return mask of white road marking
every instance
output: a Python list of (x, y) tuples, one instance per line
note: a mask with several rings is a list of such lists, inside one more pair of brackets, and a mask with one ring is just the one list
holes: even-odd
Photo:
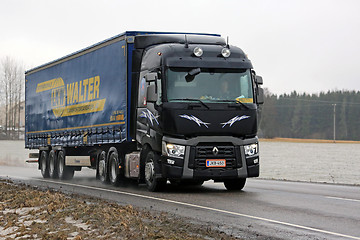
[(360, 237), (353, 236), (334, 232), (324, 230), (300, 225), (284, 222), (271, 219), (254, 216), (249, 215), (230, 211), (213, 208), (194, 204), (183, 202), (166, 199), (155, 197), (149, 196), (133, 193), (115, 190), (101, 188), (83, 185), (74, 184), (70, 183), (53, 181), (49, 180), (35, 179), (39, 181), (53, 183), (66, 185), (80, 187), (93, 190), (102, 191), (120, 194), (137, 197), (147, 199), (155, 200), (163, 202), (171, 203), (179, 205), (191, 207), (201, 209), (203, 209), (215, 212), (228, 214), (257, 220), (264, 221), (281, 225), (288, 226), (304, 230), (312, 231), (313, 232), (322, 233), (334, 236), (347, 238), (352, 239), (360, 240)]
[(338, 197), (326, 196), (326, 198), (339, 200), (350, 201), (356, 202), (360, 202), (360, 200), (356, 199), (351, 199)]

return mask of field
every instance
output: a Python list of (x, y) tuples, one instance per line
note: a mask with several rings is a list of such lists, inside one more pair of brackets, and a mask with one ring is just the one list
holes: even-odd
[(323, 183), (360, 185), (360, 151), (359, 142), (334, 142), (322, 140), (313, 141), (315, 140), (274, 139), (268, 140), (260, 139), (260, 177), (266, 179), (286, 180)]
[(287, 138), (279, 138), (265, 139), (263, 138), (259, 140), (262, 142), (285, 142), (304, 143), (347, 143), (356, 144), (360, 144), (360, 141), (354, 141), (336, 140), (332, 140), (314, 139), (305, 139)]

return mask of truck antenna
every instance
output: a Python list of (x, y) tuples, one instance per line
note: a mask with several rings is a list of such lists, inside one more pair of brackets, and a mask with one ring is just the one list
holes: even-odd
[(185, 48), (189, 48), (187, 37), (187, 35), (185, 35)]

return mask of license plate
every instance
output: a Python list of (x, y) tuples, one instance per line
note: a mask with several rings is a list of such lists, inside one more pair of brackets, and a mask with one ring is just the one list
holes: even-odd
[(226, 160), (224, 159), (207, 159), (206, 162), (206, 167), (226, 167)]

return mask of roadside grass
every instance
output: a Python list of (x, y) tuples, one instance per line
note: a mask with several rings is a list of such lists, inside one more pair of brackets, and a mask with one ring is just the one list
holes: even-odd
[(78, 240), (83, 239), (185, 239), (193, 240), (198, 239), (237, 239), (219, 231), (211, 229), (209, 226), (205, 226), (194, 224), (184, 219), (164, 213), (153, 212), (137, 209), (130, 205), (125, 206), (95, 198), (91, 198), (83, 195), (66, 194), (50, 190), (46, 191), (23, 185), (17, 185), (10, 181), (0, 179), (0, 239), (74, 239)]

